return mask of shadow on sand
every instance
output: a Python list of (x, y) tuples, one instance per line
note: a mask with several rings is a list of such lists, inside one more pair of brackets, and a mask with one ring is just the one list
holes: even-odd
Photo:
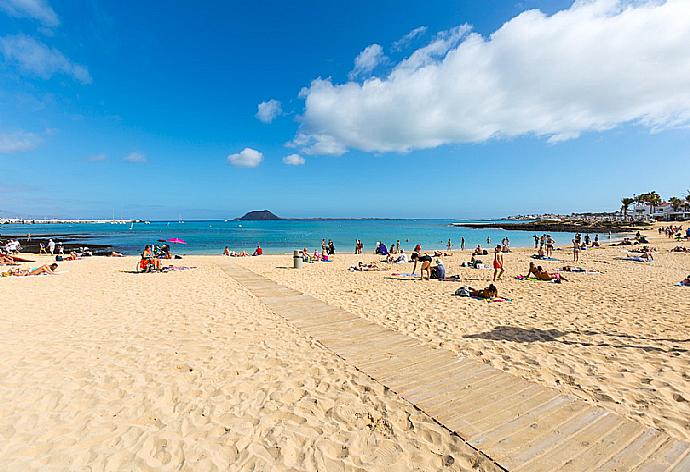
[(677, 343), (689, 343), (690, 339), (652, 338), (637, 337), (624, 334), (600, 332), (590, 330), (582, 331), (562, 331), (555, 329), (545, 329), (532, 328), (528, 329), (510, 326), (496, 326), (491, 331), (463, 336), (465, 338), (485, 339), (496, 341), (505, 341), (522, 343), (539, 342), (557, 342), (567, 345), (578, 345), (588, 347), (593, 346), (602, 347), (625, 348), (639, 349), (652, 352), (688, 352), (688, 348), (672, 347), (668, 348), (638, 344), (632, 344), (601, 342), (595, 342), (573, 341), (562, 338), (568, 335), (585, 336), (604, 336), (616, 338), (631, 339), (647, 341), (663, 341)]

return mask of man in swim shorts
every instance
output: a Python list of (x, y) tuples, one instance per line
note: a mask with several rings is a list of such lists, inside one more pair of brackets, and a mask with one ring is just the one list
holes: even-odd
[(493, 264), (494, 270), (493, 281), (500, 280), (500, 279), (504, 272), (503, 264), (503, 260), (502, 249), (501, 245), (497, 245), (495, 248), (495, 255)]

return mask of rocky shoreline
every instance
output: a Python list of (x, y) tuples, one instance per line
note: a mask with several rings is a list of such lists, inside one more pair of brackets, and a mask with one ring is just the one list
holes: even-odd
[(519, 222), (510, 221), (495, 223), (497, 222), (485, 223), (452, 223), (451, 226), (481, 229), (499, 229), (508, 230), (531, 231), (539, 233), (559, 232), (602, 233), (625, 233), (648, 229), (651, 225), (647, 223), (624, 222), (595, 222), (579, 220), (572, 220), (570, 221), (555, 221), (551, 222), (543, 221)]
[(67, 234), (41, 235), (31, 236), (29, 240), (27, 235), (7, 235), (3, 234), (0, 238), (0, 240), (5, 241), (10, 239), (14, 239), (19, 241), (22, 247), (22, 252), (29, 253), (39, 253), (41, 243), (47, 247), (49, 239), (52, 239), (55, 243), (62, 242), (65, 252), (76, 250), (82, 247), (88, 246), (91, 251), (96, 255), (104, 254), (108, 254), (114, 250), (113, 246), (101, 244), (93, 244), (89, 242), (92, 236), (86, 235)]

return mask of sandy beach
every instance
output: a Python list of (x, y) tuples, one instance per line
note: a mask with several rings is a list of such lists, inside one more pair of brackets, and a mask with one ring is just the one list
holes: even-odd
[[(0, 294), (4, 308), (0, 317), (0, 405), (0, 469), (5, 470), (241, 470), (256, 471), (305, 470), (498, 470), (491, 462), (428, 417), (292, 327), (216, 267), (217, 258), (198, 256), (174, 262), (197, 269), (163, 274), (132, 274), (137, 258), (92, 258), (60, 264), (60, 276), (0, 278)], [(30, 256), (42, 262), (49, 258)]]
[[(506, 273), (496, 286), (512, 302), (488, 303), (451, 295), (460, 285), (487, 286), (493, 272), (459, 267), (471, 257), (469, 251), (444, 258), (448, 274), (461, 274), (461, 283), (392, 278), (391, 273), (411, 272), (412, 264), (391, 265), (378, 272), (349, 272), (348, 267), (360, 261), (380, 261), (380, 255), (337, 254), (334, 262), (308, 264), (301, 270), (292, 270), (292, 256), (280, 255), (236, 259), (219, 256), (190, 256), (174, 263), (196, 269), (163, 274), (133, 274), (136, 258), (90, 258), (60, 264), (61, 275), (0, 279), (0, 292), (6, 308), (0, 317), (0, 373), (2, 408), (0, 416), (0, 461), (7, 470), (395, 470), (497, 470), (494, 464), (434, 421), (290, 325), (219, 269), (219, 264), (233, 263), (382, 325), (440, 347), (482, 360), (497, 368), (579, 398), (681, 439), (690, 439), (690, 320), (690, 289), (672, 286), (690, 272), (690, 255), (667, 252), (676, 244), (649, 231), (656, 261), (648, 264), (616, 260), (625, 255), (623, 246), (582, 251), (579, 264), (599, 274), (566, 273), (563, 284), (515, 280), (516, 275), (526, 273), (531, 250), (521, 249), (505, 255)], [(571, 250), (556, 251), (561, 262), (539, 262), (550, 271), (571, 263)]]

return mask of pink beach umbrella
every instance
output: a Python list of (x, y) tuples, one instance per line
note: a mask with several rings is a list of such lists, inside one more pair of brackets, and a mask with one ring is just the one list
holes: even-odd
[(183, 239), (177, 238), (169, 238), (171, 239), (167, 239), (167, 242), (175, 244), (181, 244), (186, 245), (187, 243)]

